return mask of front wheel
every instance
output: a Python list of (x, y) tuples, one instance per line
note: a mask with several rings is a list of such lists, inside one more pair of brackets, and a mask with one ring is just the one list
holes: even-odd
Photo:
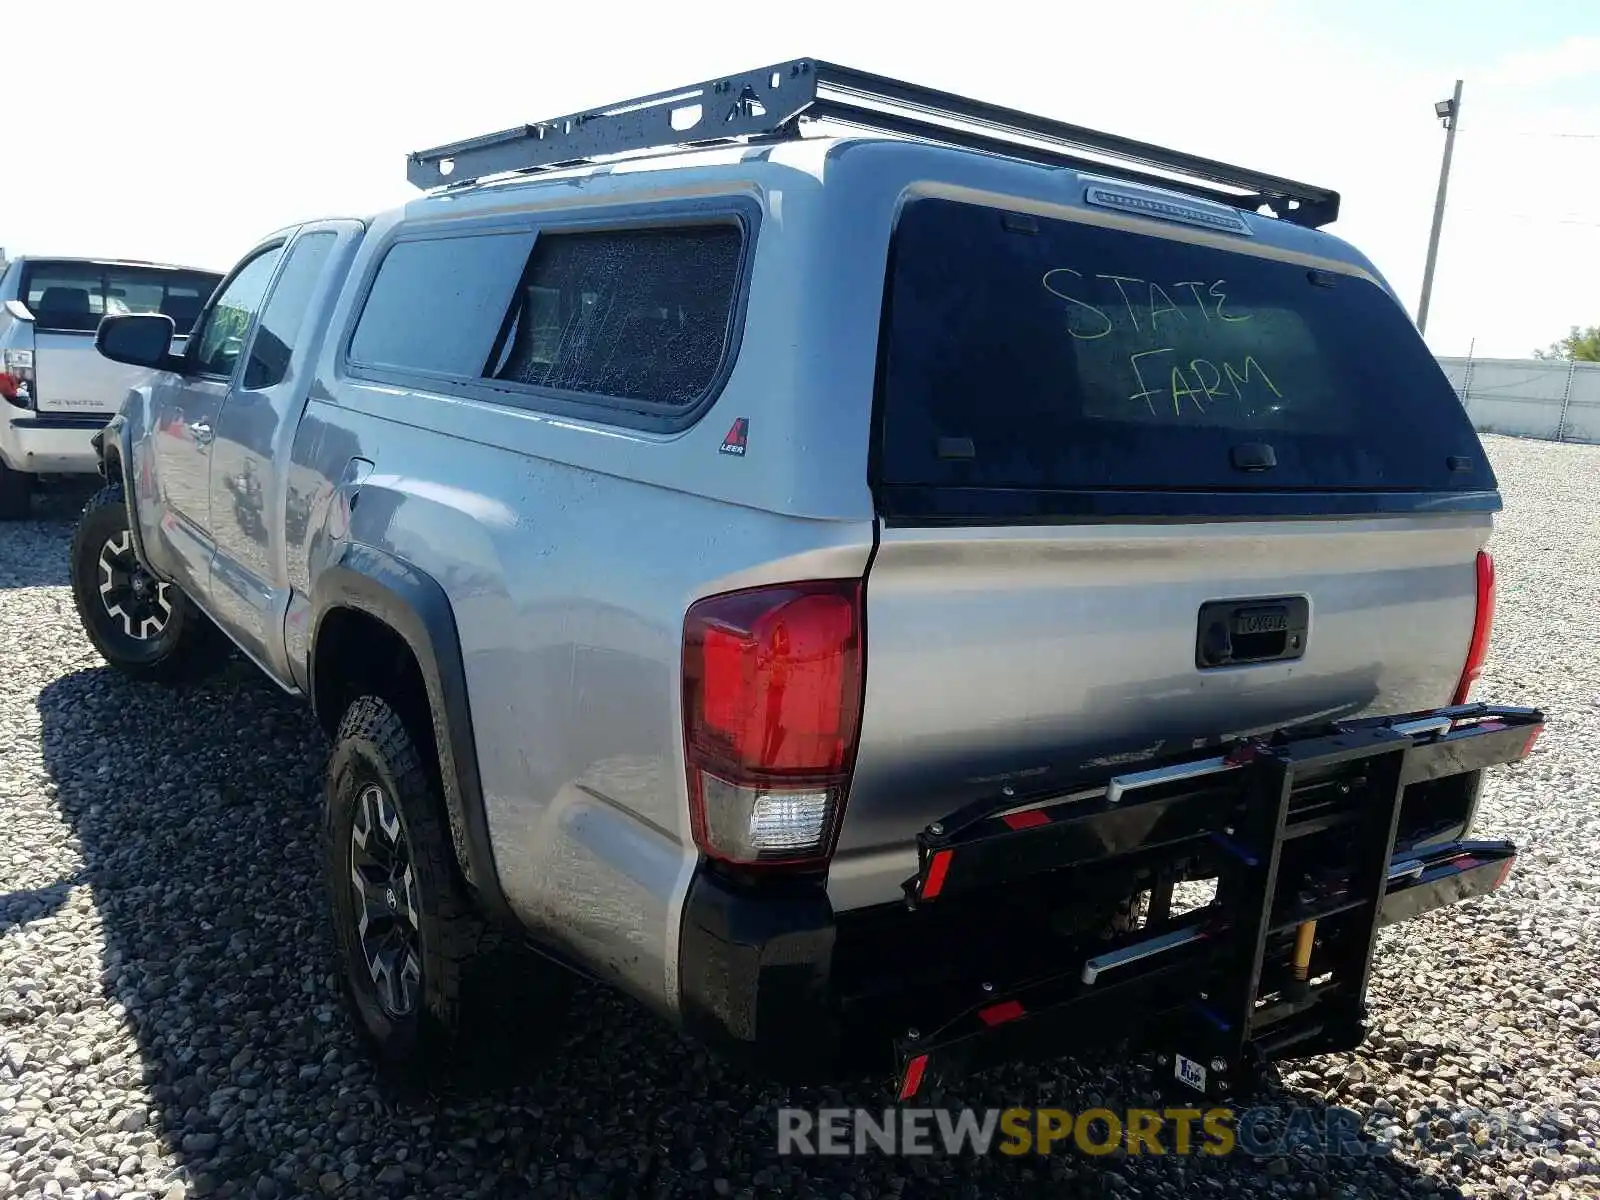
[(122, 486), (114, 484), (102, 489), (88, 501), (74, 535), (71, 553), (71, 580), (76, 610), (88, 638), (110, 665), (133, 679), (172, 682), (195, 678), (218, 666), (224, 656), (214, 627), (177, 587), (160, 580), (146, 570), (135, 555)]

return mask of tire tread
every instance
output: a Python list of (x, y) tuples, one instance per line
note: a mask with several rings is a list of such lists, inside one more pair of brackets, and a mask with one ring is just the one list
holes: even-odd
[[(364, 694), (349, 705), (340, 721), (328, 762), (325, 825), (329, 905), (336, 921), (343, 920), (332, 890), (343, 886), (341, 840), (348, 836), (343, 809), (356, 787), (344, 788), (345, 776), (358, 767), (351, 746), (364, 744), (391, 777), (418, 883), (424, 926), (422, 1010), (413, 1030), (383, 1039), (357, 1014), (356, 1027), (380, 1063), (410, 1075), (425, 1075), (455, 1065), (465, 1024), (468, 977), (473, 965), (492, 943), (489, 928), (460, 881), (433, 777), (397, 709), (380, 696)], [(356, 988), (347, 930), (336, 930), (337, 967), (347, 993)]]

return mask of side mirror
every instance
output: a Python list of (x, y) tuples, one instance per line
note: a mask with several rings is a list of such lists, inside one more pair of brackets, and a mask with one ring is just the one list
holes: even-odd
[(176, 326), (171, 318), (162, 314), (130, 314), (103, 317), (96, 330), (95, 347), (101, 355), (115, 362), (161, 370), (178, 370), (182, 361), (169, 353)]

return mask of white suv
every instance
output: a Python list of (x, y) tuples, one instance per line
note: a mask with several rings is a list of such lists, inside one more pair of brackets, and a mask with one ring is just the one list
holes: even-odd
[(0, 477), (0, 520), (25, 515), (33, 478), (42, 474), (90, 474), (98, 468), (90, 437), (103, 426), (145, 372), (108, 360), (94, 351), (94, 334), (102, 316), (160, 312), (172, 318), (177, 337), (184, 338), (221, 277), (219, 273), (144, 262), (57, 258), (23, 257), (12, 262), (0, 278)]

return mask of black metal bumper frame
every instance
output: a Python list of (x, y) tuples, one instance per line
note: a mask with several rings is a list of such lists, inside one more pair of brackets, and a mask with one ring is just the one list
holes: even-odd
[[(895, 1044), (899, 1096), (909, 1100), (933, 1082), (998, 1062), (1051, 1055), (1109, 1039), (1130, 1039), (1166, 1054), (1173, 1080), (1213, 1099), (1236, 1096), (1253, 1068), (1273, 1059), (1351, 1048), (1365, 1037), (1365, 995), (1378, 928), (1498, 888), (1517, 854), (1509, 842), (1453, 842), (1395, 856), (1396, 829), (1406, 788), (1522, 759), (1545, 724), (1539, 710), (1470, 703), (1440, 710), (1297, 729), (1162, 763), (1047, 797), (1004, 796), (963, 808), (918, 835), (918, 872), (903, 885), (908, 907), (934, 905), (1063, 869), (1178, 860), (1207, 862), (1218, 878), (1216, 899), (1205, 908), (1173, 916), (1169, 889), (1153, 898), (1143, 928), (1121, 936), (1088, 961), (1015, 980), (990, 982), (933, 1029), (907, 1031)], [(1309, 885), (1306, 864), (1335, 860), (1339, 869)], [(1303, 932), (1306, 952), (1297, 972), (1293, 942)]]

